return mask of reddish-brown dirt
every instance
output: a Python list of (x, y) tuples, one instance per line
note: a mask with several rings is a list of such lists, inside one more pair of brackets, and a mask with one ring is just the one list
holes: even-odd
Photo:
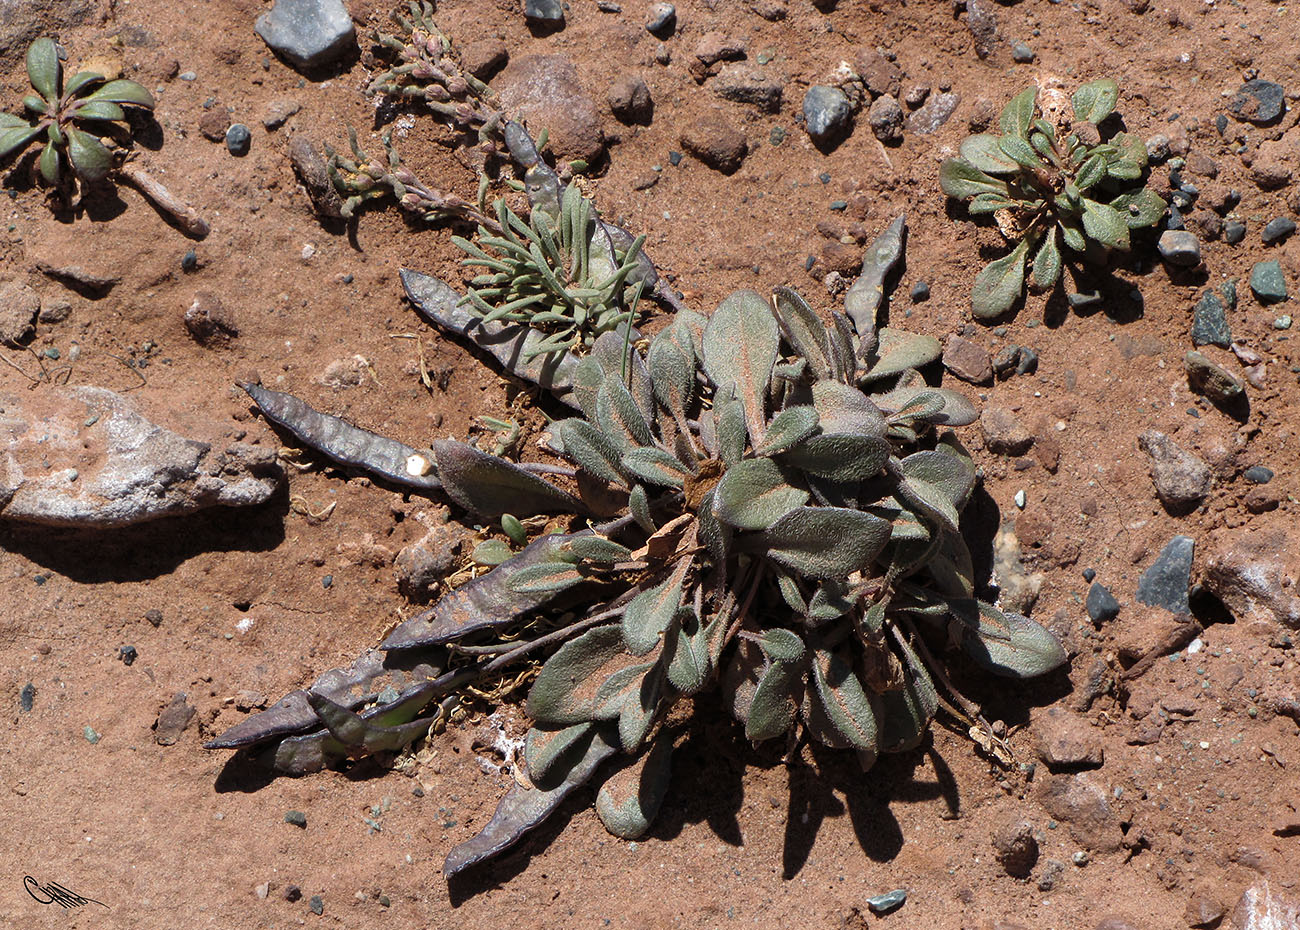
[[(1033, 616), (1065, 635), (1073, 656), (1069, 673), (1031, 684), (970, 682), (969, 695), (1009, 725), (1017, 766), (992, 765), (960, 730), (937, 726), (924, 748), (859, 773), (852, 759), (826, 751), (788, 766), (746, 744), (720, 708), (704, 702), (699, 731), (678, 754), (670, 796), (650, 836), (634, 844), (609, 837), (581, 792), (535, 837), (450, 892), (439, 870), (447, 850), (482, 827), (506, 787), (486, 709), (433, 738), (399, 771), (364, 763), (307, 777), (256, 779), (199, 744), (244, 718), (235, 695), (249, 689), (272, 699), (349, 660), (414, 608), (397, 593), (392, 555), (421, 535), (440, 502), (400, 496), (327, 468), (288, 469), (288, 493), (263, 509), (208, 513), (95, 535), (0, 525), (0, 649), (6, 724), (0, 791), (6, 854), (0, 915), (3, 927), (809, 927), (1093, 928), (1112, 914), (1143, 930), (1187, 928), (1189, 902), (1231, 906), (1261, 876), (1294, 897), (1300, 869), (1300, 729), (1264, 699), (1300, 688), (1293, 632), (1267, 620), (1217, 618), (1196, 655), (1181, 651), (1081, 710), (1078, 694), (1097, 662), (1111, 680), (1125, 669), (1118, 647), (1143, 638), (1150, 613), (1133, 600), (1136, 580), (1171, 536), (1289, 530), (1296, 518), (1297, 351), (1273, 320), (1293, 305), (1261, 309), (1244, 285), (1256, 260), (1279, 258), (1292, 292), (1300, 288), (1300, 237), (1266, 248), (1258, 232), (1268, 218), (1300, 212), (1293, 186), (1261, 190), (1246, 163), (1261, 141), (1296, 138), (1297, 10), (1266, 0), (1091, 0), (993, 5), (1001, 37), (987, 60), (977, 58), (965, 19), (947, 2), (682, 2), (664, 65), (638, 0), (613, 13), (573, 0), (563, 31), (534, 36), (515, 3), (447, 0), (436, 19), (456, 43), (500, 37), (514, 59), (543, 52), (567, 56), (601, 109), (611, 154), (588, 187), (604, 213), (649, 236), (646, 248), (696, 308), (708, 311), (733, 288), (791, 284), (825, 308), (823, 232), (876, 234), (904, 210), (910, 227), (905, 266), (889, 311), (894, 325), (996, 349), (1013, 342), (1038, 351), (1038, 372), (965, 392), (1013, 412), (1059, 455), (1058, 467), (994, 456), (967, 427), (991, 502), (971, 519), (1012, 519), (1016, 491), (1027, 494), (1018, 525), (1029, 569), (1045, 575)], [(106, 55), (159, 95), (160, 145), (142, 147), (137, 158), (211, 222), (205, 241), (186, 240), (129, 187), (67, 218), (21, 176), (3, 210), (2, 273), (73, 305), (66, 321), (38, 325), (31, 351), (60, 350), (58, 363), (9, 346), (0, 379), (3, 392), (49, 391), (51, 379), (127, 391), (147, 415), (189, 436), (280, 444), (234, 383), (251, 377), (410, 444), (465, 435), (475, 417), (510, 410), (508, 383), (422, 323), (403, 299), (397, 273), (404, 265), (462, 282), (449, 228), (408, 223), (395, 208), (365, 210), (351, 231), (322, 228), (289, 167), (285, 143), (294, 132), (342, 148), (350, 125), (377, 151), (362, 63), (322, 81), (307, 80), (272, 56), (252, 30), (258, 0), (105, 0), (89, 23), (57, 33), (73, 61)], [(967, 292), (998, 241), (996, 231), (966, 221), (938, 191), (938, 167), (968, 132), (971, 115), (1052, 74), (1067, 83), (1116, 76), (1126, 125), (1144, 139), (1161, 132), (1217, 165), (1216, 185), (1240, 190), (1245, 242), (1204, 241), (1204, 273), (1170, 272), (1147, 236), (1103, 288), (1106, 312), (1081, 313), (1035, 295), (999, 329), (971, 324)], [(851, 137), (823, 155), (796, 121), (805, 87), (828, 81), (841, 61), (876, 45), (895, 53), (903, 83), (961, 94), (954, 116), (936, 132), (882, 147), (860, 112)], [(1205, 283), (1242, 281), (1233, 335), (1267, 360), (1243, 423), (1190, 394), (1182, 368), (1192, 308)], [(723, 100), (687, 72), (694, 47), (710, 29), (738, 38), (785, 87), (778, 113)], [(1203, 507), (1174, 517), (1158, 504), (1136, 436), (1156, 427), (1209, 462), (1217, 480)], [(1095, 787), (1091, 814), (1066, 824), (1043, 805), (1062, 780), (1035, 755), (1051, 707), (1069, 715), (1068, 734), (1104, 751), (1104, 763), (1077, 777)], [(670, 164), (684, 129), (718, 107), (752, 149), (730, 177), (689, 158)], [(417, 175), (469, 197), (476, 181), (423, 114), (398, 143)], [(1289, 89), (1293, 109), (1274, 127), (1214, 124), (1248, 69)], [(198, 291), (214, 293), (235, 316), (239, 334), (225, 347), (198, 345), (182, 318)], [(656, 106), (649, 126), (623, 127), (605, 108), (608, 85), (626, 72), (644, 74)], [(994, 834), (1023, 818), (1039, 833), (1040, 857), (1027, 880), (1010, 876), (995, 857)], [(254, 128), (251, 154), (237, 159), (198, 132), (207, 101)], [(91, 300), (40, 274), (38, 261), (120, 276), (108, 294)], [(159, 746), (150, 727), (175, 693), (184, 691), (198, 715), (175, 745)], [(1118, 622), (1097, 629), (1083, 612), (1089, 566), (1125, 606)], [(1268, 464), (1280, 506), (1265, 517), (1247, 512), (1241, 469)], [(24, 875), (105, 902), (67, 911), (27, 895)], [(321, 383), (327, 365), (360, 355), (373, 373), (351, 388)], [(418, 381), (415, 333), (448, 387), (428, 394)], [(348, 3), (363, 37), (391, 11), (381, 0)], [(869, 913), (867, 897), (906, 888), (906, 905), (887, 917)], [(1156, 743), (1131, 744), (1152, 707), (1170, 719)], [(3, 99), (17, 104), (27, 85), (19, 63), (0, 76)], [(275, 132), (260, 123), (275, 100), (302, 108)], [(519, 708), (507, 703), (496, 720), (513, 736), (525, 727)], [(1034, 63), (1013, 64), (1012, 40), (1033, 46)], [(918, 280), (931, 285), (928, 303), (907, 298)], [(34, 685), (32, 711), (19, 712), (19, 692)], [(283, 822), (288, 809), (306, 813), (306, 829)], [(129, 667), (117, 655), (129, 643), (140, 655)], [(634, 189), (659, 164), (658, 183)]]

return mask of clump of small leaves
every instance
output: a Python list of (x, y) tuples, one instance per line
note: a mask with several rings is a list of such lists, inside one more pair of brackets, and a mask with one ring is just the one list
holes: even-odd
[(1061, 111), (1053, 122), (1040, 114), (1038, 88), (1032, 86), (1014, 97), (999, 116), (1000, 134), (983, 133), (967, 137), (960, 146), (960, 156), (946, 160), (939, 171), (942, 189), (949, 196), (966, 200), (971, 215), (993, 214), (1003, 237), (1015, 245), (1011, 253), (988, 264), (976, 277), (971, 294), (973, 314), (978, 318), (994, 318), (1008, 311), (1024, 291), (1026, 262), (1031, 262), (1031, 284), (1038, 290), (1052, 289), (1060, 279), (1063, 263), (1062, 246), (1094, 262), (1103, 262), (1111, 250), (1128, 251), (1131, 230), (1152, 226), (1163, 216), (1167, 204), (1152, 188), (1134, 186), (1142, 177), (1147, 161), (1146, 145), (1132, 133), (1120, 132), (1103, 142), (1099, 127), (1114, 111), (1120, 93), (1115, 80), (1103, 79), (1080, 86), (1071, 98), (1072, 119)]
[(58, 47), (49, 38), (39, 38), (30, 45), (26, 54), (26, 66), (30, 83), (35, 93), (24, 97), (25, 118), (0, 112), (0, 159), (22, 151), (31, 143), (44, 136), (45, 142), (37, 161), (40, 176), (51, 185), (59, 185), (69, 168), (83, 182), (98, 182), (107, 177), (114, 166), (114, 155), (100, 140), (100, 134), (114, 126), (125, 127), (126, 114), (123, 105), (152, 109), (155, 103), (150, 93), (138, 83), (123, 79), (109, 81), (102, 74), (86, 71), (78, 72), (65, 82)]
[[(573, 414), (553, 424), (546, 447), (561, 463), (517, 463), (449, 439), (423, 453), (316, 412), (294, 397), (249, 385), (249, 392), (270, 419), (337, 459), (411, 488), (436, 489), (484, 522), (497, 518), (520, 552), (497, 546), (500, 564), (397, 627), (375, 651), (209, 743), (222, 749), (273, 742), (264, 755), (281, 771), (307, 772), (339, 758), (402, 748), (444, 719), (459, 690), (525, 665), (494, 694), (525, 680), (529, 663), (549, 654), (531, 684), (526, 708), (532, 722), (516, 783), (480, 834), (450, 851), (444, 871), (447, 877), (502, 851), (556, 810), (564, 798), (616, 756), (621, 760), (602, 776), (595, 808), (611, 833), (632, 838), (649, 829), (668, 787), (673, 748), (686, 733), (692, 697), (717, 688), (749, 741), (784, 740), (788, 754), (803, 740), (853, 750), (868, 769), (879, 754), (916, 747), (940, 706), (948, 707), (996, 752), (1004, 751), (974, 707), (952, 688), (947, 668), (957, 650), (995, 674), (1022, 678), (1050, 671), (1067, 658), (1056, 639), (1037, 623), (977, 600), (974, 567), (958, 523), (976, 482), (975, 466), (951, 429), (974, 422), (977, 410), (960, 394), (927, 385), (918, 371), (941, 355), (939, 340), (875, 326), (882, 278), (901, 254), (902, 218), (872, 248), (842, 313), (819, 314), (792, 290), (734, 292), (708, 318), (683, 309), (642, 348), (626, 331), (600, 334), (584, 356), (565, 349), (546, 382)], [(459, 297), (444, 283), (403, 273), (408, 294), (431, 320), (459, 321)], [(537, 333), (521, 325), (498, 356), (519, 377), (541, 380), (517, 350)], [(538, 534), (536, 514), (569, 515)]]
[(532, 207), (527, 224), (518, 217), (502, 197), (495, 202), (499, 233), (480, 226), (476, 243), (455, 235), (451, 241), (470, 256), (461, 264), (483, 268), (486, 272), (475, 277), (462, 302), (485, 323), (519, 324), (545, 334), (545, 338), (527, 348), (525, 359), (568, 351), (587, 352), (597, 338), (635, 320), (644, 282), (628, 283), (639, 266), (638, 255), (646, 237), (642, 236), (620, 250), (597, 220), (593, 206), (575, 185), (568, 185), (562, 196), (558, 213), (552, 213), (540, 205)]
[(499, 112), (494, 93), (487, 85), (462, 69), (450, 40), (437, 26), (433, 19), (434, 5), (426, 0), (409, 2), (409, 17), (395, 12), (393, 18), (399, 29), (399, 35), (375, 32), (375, 41), (393, 61), (391, 66), (373, 78), (366, 93), (382, 95), (406, 101), (421, 101), (432, 111), (455, 125), (466, 128), (477, 128), (497, 122)]

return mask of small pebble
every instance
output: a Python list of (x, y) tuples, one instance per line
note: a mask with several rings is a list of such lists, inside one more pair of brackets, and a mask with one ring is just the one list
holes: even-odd
[(189, 249), (183, 256), (181, 260), (181, 269), (186, 272), (191, 272), (197, 269), (198, 265), (197, 255), (194, 249)]
[(1296, 231), (1296, 222), (1288, 217), (1277, 217), (1266, 224), (1261, 231), (1261, 239), (1268, 246), (1282, 241)]
[(913, 303), (921, 303), (929, 299), (931, 294), (931, 290), (929, 284), (924, 281), (918, 281), (913, 286), (910, 293), (910, 297)]
[(830, 145), (839, 139), (846, 131), (852, 112), (852, 107), (845, 93), (837, 87), (818, 85), (810, 88), (805, 95), (802, 107), (807, 132), (815, 144), (822, 146)]
[(1171, 264), (1186, 267), (1194, 267), (1201, 262), (1200, 243), (1196, 236), (1189, 232), (1183, 231), (1167, 230), (1160, 236), (1157, 247), (1162, 257)]
[(1283, 315), (1274, 319), (1273, 324), (1273, 329), (1281, 331), (1289, 330), (1292, 325), (1292, 317), (1289, 315)]
[(33, 682), (28, 682), (22, 689), (20, 693), (20, 710), (23, 712), (30, 712), (33, 708), (36, 691)]
[(296, 810), (288, 810), (284, 816), (284, 822), (305, 829), (307, 825), (307, 818), (303, 812)]
[(160, 626), (163, 620), (162, 612), (155, 608), (152, 608), (145, 611), (144, 617), (150, 624), (156, 628)]
[(673, 31), (676, 21), (676, 10), (672, 3), (660, 2), (651, 6), (645, 27), (650, 33), (662, 38)]
[(251, 144), (251, 132), (247, 126), (241, 123), (235, 123), (229, 127), (225, 135), (225, 143), (228, 150), (232, 155), (241, 156), (248, 154)]
[(905, 889), (899, 889), (869, 898), (866, 903), (872, 912), (878, 914), (888, 913), (902, 906), (906, 902), (907, 893)]
[(1252, 79), (1243, 84), (1229, 103), (1228, 109), (1236, 118), (1260, 125), (1267, 124), (1277, 119), (1283, 111), (1285, 94), (1282, 86), (1273, 82), (1256, 79)]
[(96, 731), (93, 727), (86, 725), (83, 730), (83, 735), (86, 740), (92, 744), (97, 744), (101, 739), (101, 734)]
[(312, 912), (317, 915), (321, 915), (323, 912), (323, 899), (321, 895), (313, 895), (309, 901), (309, 906)]
[(294, 902), (300, 899), (302, 895), (300, 887), (295, 884), (288, 884), (283, 891), (283, 898), (288, 902)]
[(1094, 568), (1089, 567), (1083, 570), (1082, 575), (1084, 580), (1091, 583), (1096, 577), (1097, 574)]
[(326, 575), (322, 577), (321, 582), (323, 588), (327, 589), (331, 587), (334, 579), (332, 575)]
[(118, 649), (118, 656), (125, 666), (131, 666), (138, 657), (138, 650), (132, 645), (124, 645)]
[(1270, 304), (1285, 301), (1288, 296), (1284, 277), (1280, 264), (1276, 259), (1257, 263), (1253, 266), (1250, 278), (1250, 285), (1252, 293), (1261, 304)]
[(178, 77), (179, 79), (186, 82), (194, 82), (197, 78), (197, 74), (193, 71), (187, 71), (179, 73)]
[(1035, 53), (1032, 48), (1022, 42), (1014, 42), (1012, 46), (1012, 57), (1014, 62), (1021, 63), (1030, 63), (1034, 61), (1035, 57)]
[(670, 165), (675, 166), (679, 165), (684, 155), (680, 152), (674, 151), (670, 151), (669, 156)]
[(1102, 303), (1102, 297), (1100, 293), (1096, 291), (1090, 292), (1071, 292), (1066, 295), (1067, 302), (1072, 309), (1078, 310), (1087, 309), (1098, 306)]
[(1025, 491), (1022, 489), (1017, 491), (1014, 497), (1014, 502), (1017, 507), (1018, 508), (1023, 510), (1026, 506), (1027, 502), (1027, 496)]
[(1256, 465), (1248, 468), (1243, 472), (1243, 476), (1247, 481), (1257, 484), (1267, 484), (1274, 476), (1274, 472), (1270, 469), (1264, 466)]
[(1112, 620), (1119, 614), (1121, 606), (1108, 589), (1099, 583), (1093, 582), (1090, 587), (1085, 600), (1085, 608), (1091, 620), (1098, 624)]
[(1223, 234), (1225, 241), (1229, 244), (1234, 245), (1240, 243), (1245, 237), (1247, 229), (1246, 225), (1239, 221), (1228, 221), (1224, 226)]

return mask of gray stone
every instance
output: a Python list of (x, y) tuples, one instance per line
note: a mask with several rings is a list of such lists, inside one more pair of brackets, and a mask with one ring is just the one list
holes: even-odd
[(1185, 614), (1189, 612), (1189, 587), (1195, 542), (1191, 537), (1179, 535), (1172, 538), (1153, 563), (1140, 577), (1136, 594), (1137, 600), (1145, 605), (1163, 608), (1175, 614)]
[(938, 130), (952, 115), (960, 101), (960, 95), (950, 92), (932, 95), (922, 107), (910, 115), (907, 120), (907, 130), (920, 134), (931, 134)]
[(649, 32), (661, 38), (671, 33), (675, 27), (676, 19), (676, 11), (673, 4), (665, 2), (654, 3), (650, 8), (645, 27)]
[(1199, 346), (1210, 344), (1229, 349), (1232, 342), (1232, 335), (1226, 316), (1226, 309), (1222, 300), (1213, 290), (1207, 289), (1194, 309), (1191, 332), (1193, 344)]
[(1268, 246), (1282, 241), (1296, 231), (1296, 222), (1288, 217), (1276, 217), (1265, 225), (1261, 231), (1261, 240)]
[(1007, 456), (1021, 456), (1028, 452), (1033, 443), (1032, 435), (1009, 409), (989, 406), (984, 408), (980, 415), (979, 422), (988, 449), (996, 454)]
[(1233, 245), (1237, 244), (1244, 240), (1247, 229), (1246, 225), (1239, 221), (1227, 221), (1224, 226), (1223, 235), (1224, 239), (1228, 244)]
[(1108, 589), (1102, 584), (1094, 582), (1090, 587), (1085, 600), (1085, 608), (1089, 617), (1093, 622), (1098, 624), (1109, 621), (1118, 616), (1121, 606)]
[(62, 297), (47, 297), (42, 299), (38, 319), (39, 323), (56, 324), (65, 321), (71, 314), (73, 308), (70, 301)]
[(1036, 884), (1038, 889), (1045, 892), (1055, 890), (1065, 870), (1065, 864), (1059, 860), (1051, 859), (1045, 859)]
[(17, 344), (33, 335), (34, 331), (33, 323), (41, 307), (40, 297), (30, 286), (18, 281), (6, 281), (0, 288), (0, 342), (13, 345)]
[(1270, 304), (1285, 301), (1288, 295), (1284, 276), (1280, 264), (1277, 260), (1257, 262), (1253, 267), (1250, 278), (1251, 291), (1261, 304)]
[(1229, 103), (1228, 108), (1232, 115), (1238, 119), (1259, 125), (1268, 124), (1279, 118), (1283, 111), (1285, 98), (1283, 86), (1273, 82), (1256, 79), (1243, 84)]
[(994, 538), (994, 557), (993, 572), (995, 583), (999, 590), (998, 606), (1028, 616), (1031, 612), (1041, 590), (1045, 577), (1042, 572), (1028, 573), (1022, 563), (1020, 541), (1015, 532), (1015, 521), (1008, 520), (1000, 526)]
[(949, 337), (942, 359), (944, 366), (957, 377), (974, 384), (990, 384), (993, 378), (993, 369), (989, 352), (980, 346), (959, 336), (954, 335)]
[(1018, 878), (1027, 878), (1037, 863), (1039, 855), (1039, 846), (1034, 826), (1029, 820), (1014, 819), (1005, 823), (994, 832), (992, 842), (997, 860), (1009, 875)]
[(1236, 402), (1244, 393), (1244, 385), (1242, 381), (1198, 352), (1192, 351), (1185, 354), (1185, 366), (1190, 388), (1218, 405), (1229, 405)]
[(272, 9), (257, 19), (255, 30), (271, 49), (299, 69), (312, 70), (331, 63), (356, 47), (356, 34), (351, 18), (342, 0), (275, 0)]
[(1104, 302), (1101, 294), (1097, 291), (1089, 292), (1071, 292), (1066, 295), (1067, 302), (1072, 309), (1081, 310), (1085, 310), (1100, 306)]
[(1300, 552), (1295, 547), (1300, 540), (1287, 528), (1254, 528), (1231, 538), (1221, 537), (1215, 540), (1203, 574), (1203, 584), (1240, 620), (1265, 620), (1300, 629), (1300, 599), (1294, 592), (1300, 579)]
[(1153, 482), (1159, 499), (1165, 506), (1173, 508), (1186, 508), (1196, 505), (1208, 494), (1211, 484), (1211, 474), (1209, 466), (1202, 460), (1178, 446), (1168, 435), (1155, 430), (1146, 430), (1138, 437), (1138, 447), (1151, 458)]
[(122, 397), (101, 387), (55, 388), (36, 394), (0, 397), (0, 444), (8, 450), (0, 468), (0, 519), (37, 524), (94, 528), (118, 527), (191, 512), (216, 505), (245, 506), (266, 503), (281, 484), (283, 475), (273, 450), (236, 442), (219, 454), (208, 444), (181, 436), (145, 419)]
[(649, 89), (644, 79), (639, 74), (625, 74), (614, 81), (607, 95), (607, 100), (612, 111), (619, 120), (625, 123), (649, 124), (653, 113), (653, 103)]
[(1035, 53), (1031, 47), (1021, 41), (1017, 41), (1012, 44), (1012, 57), (1014, 62), (1021, 63), (1032, 63), (1035, 58)]
[(967, 14), (967, 26), (972, 36), (977, 57), (981, 59), (987, 58), (995, 46), (998, 32), (997, 21), (991, 0), (967, 0), (966, 6)]
[(753, 106), (764, 112), (775, 113), (780, 109), (784, 84), (761, 69), (743, 62), (724, 65), (712, 82), (711, 86), (715, 93), (727, 100)]
[(228, 128), (225, 134), (225, 143), (228, 150), (232, 155), (241, 156), (248, 154), (251, 144), (251, 133), (247, 125), (240, 123), (235, 123)]
[(903, 110), (896, 98), (891, 95), (882, 95), (873, 102), (868, 113), (868, 122), (876, 138), (883, 142), (894, 143), (901, 141), (904, 118)]
[(564, 12), (561, 0), (525, 0), (525, 17), (529, 20), (550, 25), (560, 24), (564, 23)]
[(1163, 258), (1171, 264), (1186, 267), (1194, 267), (1201, 262), (1200, 243), (1196, 236), (1189, 232), (1181, 230), (1167, 230), (1161, 234), (1157, 244), (1158, 250)]
[(27, 682), (21, 690), (20, 695), (20, 711), (24, 713), (31, 712), (33, 708), (36, 694), (36, 688), (32, 682)]
[(165, 746), (175, 745), (196, 714), (196, 709), (188, 703), (186, 693), (178, 692), (166, 706), (162, 708), (153, 727), (155, 740), (158, 745)]
[(1256, 484), (1266, 484), (1270, 482), (1274, 476), (1274, 471), (1264, 466), (1257, 465), (1247, 468), (1243, 473), (1243, 478), (1249, 482)]
[(814, 142), (819, 145), (827, 145), (841, 138), (847, 130), (852, 112), (852, 106), (843, 91), (836, 87), (818, 85), (810, 88), (805, 95), (802, 106), (806, 130)]
[(569, 59), (560, 55), (535, 55), (513, 60), (493, 83), (503, 109), (531, 125), (548, 127), (550, 147), (557, 157), (566, 160), (580, 159), (590, 164), (598, 163), (605, 149), (598, 107), (580, 84), (577, 69)]

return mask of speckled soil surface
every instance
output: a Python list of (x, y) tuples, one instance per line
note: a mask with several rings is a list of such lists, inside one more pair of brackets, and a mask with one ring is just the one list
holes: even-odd
[[(1300, 212), (1295, 180), (1265, 191), (1251, 171), (1263, 145), (1281, 140), (1299, 176), (1300, 10), (1269, 0), (1092, 0), (991, 4), (999, 32), (988, 58), (977, 57), (966, 15), (944, 0), (679, 2), (677, 32), (662, 43), (644, 30), (644, 4), (623, 0), (621, 13), (572, 0), (564, 30), (535, 36), (514, 3), (446, 0), (437, 21), (457, 43), (501, 39), (513, 61), (544, 52), (570, 58), (596, 106), (609, 151), (588, 185), (603, 212), (648, 235), (646, 248), (693, 306), (708, 311), (733, 288), (796, 285), (817, 307), (832, 305), (822, 280), (841, 258), (905, 210), (911, 235), (888, 315), (893, 324), (996, 351), (1013, 343), (1038, 352), (1038, 371), (981, 387), (944, 379), (986, 404), (1011, 410), (1037, 440), (1022, 459), (991, 453), (977, 425), (961, 431), (983, 471), (983, 493), (970, 516), (987, 542), (1001, 523), (1018, 535), (1026, 572), (1043, 574), (1033, 616), (1061, 634), (1072, 656), (1068, 669), (1033, 684), (962, 683), (991, 719), (1006, 721), (1017, 764), (1005, 769), (984, 758), (961, 729), (938, 726), (921, 751), (885, 759), (866, 775), (839, 753), (806, 754), (791, 766), (747, 745), (720, 707), (702, 702), (699, 729), (678, 755), (669, 800), (648, 838), (628, 844), (605, 833), (585, 791), (522, 847), (449, 889), (439, 869), (445, 854), (484, 825), (511, 779), (490, 746), (526, 726), (518, 705), (482, 706), (394, 770), (369, 761), (303, 778), (272, 778), (200, 744), (244, 718), (259, 694), (272, 700), (351, 658), (417, 607), (397, 593), (393, 554), (423, 535), (442, 503), (394, 494), (310, 460), (272, 503), (90, 534), (0, 523), (1, 821), (0, 925), (7, 927), (893, 927), (1177, 930), (1234, 907), (1245, 889), (1266, 879), (1276, 894), (1300, 897), (1300, 675), (1292, 631), (1264, 611), (1229, 611), (1195, 598), (1200, 650), (1159, 654), (1172, 617), (1135, 601), (1137, 579), (1176, 533), (1197, 540), (1196, 583), (1211, 553), (1261, 537), (1296, 579), (1298, 344), (1273, 322), (1295, 304), (1262, 308), (1244, 285), (1256, 261), (1278, 258), (1293, 293), (1300, 288), (1300, 236), (1268, 247), (1259, 238), (1264, 221)], [(106, 55), (159, 95), (156, 138), (137, 157), (212, 224), (203, 242), (189, 241), (129, 188), (61, 216), (19, 168), (0, 220), (0, 274), (72, 309), (2, 355), (0, 393), (28, 397), (67, 382), (125, 391), (150, 418), (201, 440), (282, 444), (233, 384), (251, 377), (410, 444), (466, 435), (475, 417), (519, 410), (509, 384), (423, 324), (403, 298), (397, 272), (407, 266), (462, 282), (449, 228), (407, 223), (395, 209), (366, 210), (349, 229), (319, 223), (285, 156), (293, 134), (342, 147), (349, 125), (377, 148), (364, 59), (308, 80), (271, 55), (252, 28), (261, 0), (86, 0), (71, 21), (51, 26), (74, 60)], [(967, 293), (980, 264), (999, 252), (996, 230), (969, 222), (938, 191), (937, 168), (978, 120), (1034, 79), (1116, 77), (1129, 130), (1168, 136), (1204, 199), (1235, 188), (1247, 234), (1237, 246), (1204, 234), (1199, 270), (1166, 268), (1148, 235), (1101, 279), (1098, 311), (1035, 294), (997, 328), (971, 323)], [(827, 153), (812, 146), (799, 121), (804, 91), (875, 46), (895, 56), (903, 94), (916, 85), (961, 96), (952, 118), (930, 135), (908, 130), (896, 147), (877, 143), (862, 111), (850, 136)], [(1235, 419), (1190, 392), (1183, 371), (1192, 308), (1205, 285), (1242, 281), (1232, 336), (1265, 360), (1245, 413)], [(749, 63), (783, 86), (776, 111), (724, 99), (688, 72), (696, 45), (713, 29), (742, 42)], [(1209, 464), (1214, 483), (1201, 506), (1175, 516), (1158, 503), (1137, 435), (1157, 428)], [(419, 176), (468, 197), (476, 181), (430, 117), (403, 121), (398, 145)], [(719, 115), (745, 135), (750, 152), (731, 176), (671, 155), (687, 128)], [(1215, 122), (1249, 70), (1288, 89), (1291, 109), (1273, 126)], [(234, 316), (239, 334), (223, 347), (196, 343), (182, 319), (200, 291), (216, 296)], [(627, 73), (643, 75), (655, 102), (649, 125), (623, 126), (605, 105), (608, 86)], [(1040, 851), (1026, 879), (1007, 874), (992, 840), (1026, 819)], [(213, 106), (254, 127), (250, 154), (237, 159), (198, 131)], [(119, 277), (107, 292), (90, 298), (41, 273), (40, 262)], [(198, 712), (175, 745), (158, 745), (154, 721), (179, 691)], [(1089, 567), (1123, 605), (1116, 621), (1093, 625), (1083, 608)], [(100, 901), (69, 910), (39, 903), (24, 889), (24, 875)], [(1039, 754), (1052, 739), (1074, 742), (1080, 768), (1054, 773)], [(0, 91), (15, 104), (26, 88), (18, 48), (4, 58)], [(391, 11), (386, 1), (348, 3), (363, 37)], [(364, 377), (342, 387), (322, 380), (332, 362), (362, 357)], [(866, 899), (902, 887), (908, 900), (890, 916), (871, 914)], [(265, 130), (262, 117), (285, 100), (301, 107), (281, 128)], [(415, 334), (445, 389), (423, 389)], [(1276, 472), (1267, 486), (1242, 478), (1253, 464)], [(1013, 64), (1015, 41), (1031, 46), (1035, 61)], [(908, 299), (918, 281), (930, 284), (929, 301)], [(1167, 166), (1155, 166), (1152, 184), (1166, 193)], [(1205, 350), (1240, 375), (1231, 352)]]

